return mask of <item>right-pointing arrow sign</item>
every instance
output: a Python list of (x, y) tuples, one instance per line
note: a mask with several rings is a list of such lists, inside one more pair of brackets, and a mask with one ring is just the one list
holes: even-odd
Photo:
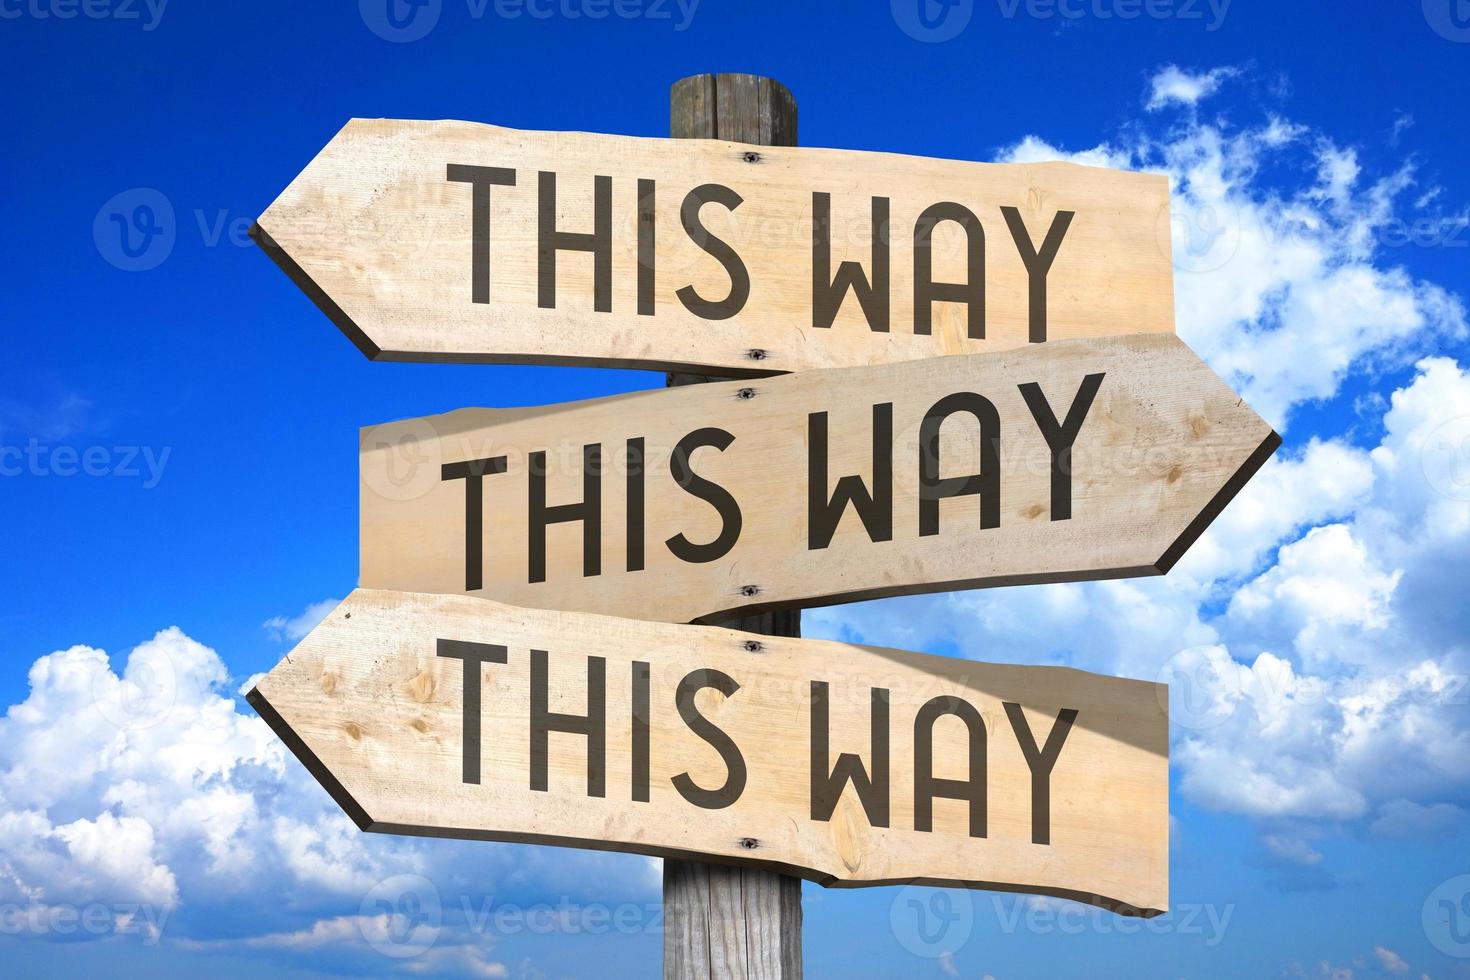
[(1280, 443), (1278, 435), (1176, 338), (1168, 334), (1053, 342), (1010, 351), (707, 385), (532, 409), (463, 411), (364, 429), (361, 455), (362, 587), (476, 595), (524, 606), (588, 611), (670, 622), (694, 621), (737, 609), (804, 606), (960, 588), (1160, 574), (1168, 570)]

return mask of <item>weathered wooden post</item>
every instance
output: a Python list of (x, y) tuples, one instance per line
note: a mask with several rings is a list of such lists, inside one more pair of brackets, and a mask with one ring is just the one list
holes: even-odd
[[(781, 978), (791, 980), (802, 976), (802, 919), (800, 879), (770, 872), (694, 861), (666, 860), (664, 864), (664, 975), (671, 980), (719, 977)], [(715, 139), (760, 145), (797, 145), (797, 106), (789, 89), (773, 79), (747, 74), (700, 74), (675, 81), (670, 94), (670, 136), (676, 138)], [(771, 613), (733, 616), (716, 624), (767, 635), (800, 636), (800, 609)], [(670, 373), (669, 387), (711, 380), (704, 375)]]

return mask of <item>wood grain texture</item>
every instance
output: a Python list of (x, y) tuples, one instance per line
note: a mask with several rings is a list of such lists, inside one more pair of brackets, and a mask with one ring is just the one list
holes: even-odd
[[(719, 139), (653, 139), (576, 133), (530, 132), (457, 121), (351, 120), (259, 218), (254, 238), (365, 354), (375, 359), (614, 365), (746, 376), (1011, 348), (1031, 341), (1031, 277), (1001, 208), (1016, 208), (1035, 248), (1040, 248), (1059, 212), (1075, 212), (1046, 278), (1047, 340), (1174, 330), (1167, 178), (1063, 163), (985, 164), (880, 153), (739, 143), (751, 131), (781, 134), (784, 123), (756, 118)], [(944, 201), (963, 205), (978, 218), (984, 237), (985, 336), (972, 339), (967, 305), (934, 301), (931, 334), (915, 333), (915, 227), (923, 211)], [(873, 197), (889, 201), (890, 301), (888, 332), (872, 329), (854, 292), (847, 292), (830, 327), (814, 326), (813, 194), (831, 195), (831, 276), (846, 262), (858, 262), (872, 279)], [(611, 309), (594, 310), (595, 261), (588, 252), (558, 251), (555, 308), (542, 308), (539, 289), (539, 173), (556, 173), (555, 223), (559, 232), (592, 232), (595, 176), (611, 177)], [(686, 285), (711, 302), (731, 293), (727, 270), (683, 231), (681, 211), (688, 192), (707, 183), (731, 188), (742, 200), (734, 210), (706, 202), (699, 215), (709, 233), (731, 245), (749, 272), (749, 296), (740, 311), (727, 319), (702, 319), (676, 295)], [(489, 187), (487, 302), (473, 302), (474, 187), (447, 177), (449, 165), (514, 169), (515, 185)], [(941, 221), (933, 231), (933, 281), (968, 282), (967, 239), (957, 222)], [(639, 179), (655, 180), (652, 311), (639, 314)]]
[[(1168, 334), (1055, 342), (1005, 352), (683, 387), (539, 408), (461, 411), (364, 429), (361, 456), (361, 586), (439, 593), (469, 592), (516, 604), (688, 623), (739, 610), (780, 609), (960, 588), (1159, 574), (1167, 571), (1280, 442), (1276, 434), (1181, 342)], [(999, 423), (998, 466), (982, 466), (981, 424), (961, 411), (940, 426), (938, 475), (946, 480), (995, 470), (996, 491), (940, 500), (935, 534), (923, 534), (920, 477), (922, 421), (933, 405), (956, 393), (976, 393), (992, 403)], [(809, 488), (827, 502), (843, 477), (875, 489), (875, 405), (892, 405), (891, 539), (880, 541), (848, 505), (825, 548), (810, 517)], [(717, 427), (732, 437), (724, 451), (710, 445), (689, 453), (689, 470), (727, 490), (741, 511), (738, 537), (724, 554), (696, 564), (675, 555), (670, 539), (709, 545), (727, 528), (712, 505), (676, 483), (671, 457), (688, 432)], [(1067, 414), (1088, 375), (1103, 375), (1076, 438), (1070, 465), (1070, 518), (1053, 520), (1053, 455), (1020, 386), (1036, 383), (1058, 420)], [(593, 471), (601, 526), (590, 550), (581, 520), (546, 527), (544, 581), (532, 581), (531, 470), (544, 452), (544, 494), (551, 508), (583, 501)], [(484, 475), (479, 560), (467, 557), (468, 480), (443, 478), (443, 465), (503, 457), (505, 472)], [(628, 464), (628, 440), (643, 439), (643, 520), (630, 521)], [(824, 457), (814, 443), (812, 413), (826, 413), (828, 450)], [(810, 471), (812, 458), (828, 460), (824, 487)], [(481, 569), (480, 587), (468, 589), (470, 567)], [(986, 526), (985, 499), (993, 499), (995, 526)], [(590, 445), (601, 459), (590, 471), (584, 463)]]
[[(828, 886), (853, 886), (914, 881), (1061, 895), (1127, 913), (1150, 915), (1167, 909), (1167, 687), (1152, 683), (1100, 676), (1066, 668), (996, 665), (822, 641), (752, 636), (734, 631), (517, 608), (465, 597), (357, 590), (256, 686), (249, 699), (364, 830), (571, 845), (714, 861), (797, 874)], [(984, 837), (975, 835), (972, 806), (959, 799), (935, 798), (930, 831), (918, 827), (916, 767), (920, 709), (937, 699), (957, 699), (973, 706), (983, 726)], [(812, 815), (812, 681), (828, 682), (830, 761), (850, 752), (873, 773), (871, 689), (888, 690), (890, 753), (888, 824), (870, 818), (851, 783), (844, 784), (829, 820)], [(552, 732), (546, 757), (546, 790), (532, 789), (528, 706), (532, 701), (532, 651), (546, 651), (546, 701), (554, 713), (587, 714), (591, 657), (604, 663), (605, 757), (603, 796), (589, 794), (589, 738)], [(681, 774), (705, 790), (722, 786), (731, 768), (676, 712), (676, 688), (696, 670), (725, 672), (738, 686), (727, 696), (706, 688), (694, 696), (695, 708), (737, 746), (747, 774), (743, 787), (726, 806), (698, 807), (678, 787)], [(504, 661), (481, 666), (479, 783), (464, 781), (466, 662), (437, 654), (442, 639), (504, 647)], [(1038, 746), (1047, 741), (1064, 708), (1078, 712), (1050, 772), (1049, 842), (1036, 843), (1033, 775), (1007, 702), (1017, 705)], [(971, 737), (959, 717), (933, 722), (933, 776), (957, 780), (970, 778)], [(634, 801), (634, 664), (649, 664), (647, 802)]]
[(801, 878), (752, 867), (719, 865), (701, 861), (666, 859), (664, 863), (665, 918), (664, 927), (664, 977), (692, 977), (799, 978), (801, 974)]

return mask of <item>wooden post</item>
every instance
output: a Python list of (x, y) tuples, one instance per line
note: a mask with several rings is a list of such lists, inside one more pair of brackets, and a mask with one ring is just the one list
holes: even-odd
[[(802, 920), (800, 879), (771, 872), (692, 861), (664, 861), (664, 975), (667, 980), (704, 980), (727, 977), (796, 980), (802, 976)], [(774, 79), (744, 74), (702, 74), (679, 79), (670, 90), (670, 136), (677, 138), (704, 138), (763, 145), (795, 146), (797, 139), (797, 103), (787, 89)], [(734, 616), (715, 624), (750, 632), (794, 637), (800, 635), (800, 609), (774, 613)], [(667, 380), (669, 387), (711, 380), (703, 375), (670, 373)]]

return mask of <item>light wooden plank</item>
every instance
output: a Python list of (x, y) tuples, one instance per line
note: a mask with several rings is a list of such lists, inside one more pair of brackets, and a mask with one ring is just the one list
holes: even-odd
[[(362, 587), (481, 595), (516, 604), (686, 623), (741, 609), (786, 608), (959, 588), (1158, 574), (1166, 571), (1279, 443), (1277, 435), (1178, 339), (1165, 334), (1055, 342), (1010, 351), (671, 389), (546, 407), (508, 410), (470, 409), (363, 430), (361, 458)], [(1000, 447), (995, 464), (985, 464), (980, 422), (965, 410), (942, 422), (936, 476), (945, 480), (995, 472), (995, 484), (981, 493), (922, 503), (920, 474), (922, 422), (935, 406), (956, 395), (993, 406)], [(1064, 423), (1075, 402), (1085, 408), (1063, 480), (1070, 517), (1055, 498), (1054, 455), (1024, 391), (1036, 384), (1053, 421)], [(868, 526), (849, 502), (827, 541), (820, 525), (839, 484), (872, 499)], [(700, 431), (711, 444), (688, 452), (688, 470), (710, 484), (685, 488), (676, 481), (675, 450)], [(545, 530), (531, 520), (537, 484), (549, 509), (600, 498), (579, 513), (548, 510)], [(643, 479), (629, 477), (631, 440), (643, 440)], [(874, 442), (892, 464), (891, 482), (875, 473)], [(891, 405), (891, 438), (874, 438), (880, 426), (883, 405)], [(724, 493), (739, 511), (738, 534), (730, 503), (724, 518), (711, 502)], [(1090, 376), (1100, 375), (1091, 402), (1078, 401)], [(817, 447), (820, 413), (826, 416), (827, 453)], [(544, 569), (530, 557), (544, 544)], [(544, 454), (544, 479), (531, 471)], [(826, 480), (811, 468), (825, 458)]]
[[(730, 376), (900, 361), (951, 353), (1007, 349), (1035, 341), (1174, 330), (1167, 178), (1063, 163), (986, 164), (872, 152), (506, 129), (477, 123), (354, 119), (347, 124), (259, 218), (254, 237), (369, 358), (388, 360), (555, 362), (693, 370)], [(984, 286), (984, 303), (917, 299), (916, 228), (935, 204), (965, 208), (979, 225), (968, 237), (957, 220), (940, 220), (932, 229), (930, 282)], [(542, 173), (554, 174), (555, 198), (544, 230), (589, 235), (597, 230), (596, 180), (606, 177), (606, 238), (598, 252), (542, 249)], [(845, 263), (855, 263), (872, 291), (870, 318), (855, 288), (846, 290), (832, 318), (817, 315)], [(820, 289), (813, 237), (818, 193), (830, 201), (830, 267)], [(725, 188), (739, 199), (707, 200), (698, 211), (699, 234), (686, 234), (683, 213), (692, 191), (709, 185)], [(743, 302), (732, 300), (732, 276), (715, 243), (696, 244), (706, 233), (729, 245), (749, 282)], [(888, 289), (880, 289), (873, 248), (875, 199), (886, 201), (888, 224), (876, 226), (889, 258)], [(540, 290), (544, 261), (554, 253), (555, 288), (546, 306)], [(1037, 258), (1056, 222), (1062, 236), (1049, 266)], [(983, 244), (983, 275), (970, 276), (970, 239)], [(499, 185), (471, 180), (467, 168), (499, 168)], [(640, 219), (641, 180), (654, 182), (648, 222)], [(476, 207), (482, 207), (483, 263), (476, 265)], [(597, 268), (606, 262), (606, 302), (597, 309)], [(721, 309), (707, 310), (679, 298), (684, 288)], [(1024, 227), (1025, 245), (1002, 210), (1008, 207)], [(928, 335), (919, 333), (920, 312), (933, 309)], [(640, 226), (652, 229), (651, 245), (640, 254)], [(1033, 281), (1045, 288), (1044, 303), (1033, 298)], [(878, 298), (889, 301), (887, 318), (878, 315)]]
[[(581, 846), (711, 860), (796, 874), (835, 887), (915, 881), (1059, 895), (1131, 914), (1152, 915), (1167, 909), (1167, 687), (1064, 668), (996, 665), (874, 648), (596, 616), (515, 608), (472, 598), (357, 590), (252, 690), (250, 700), (364, 830)], [(597, 753), (588, 734), (549, 733), (540, 790), (533, 760), (534, 651), (545, 651), (545, 709), (571, 717), (603, 712)], [(840, 781), (826, 809), (814, 808), (813, 773), (825, 778), (843, 753), (854, 756), (875, 787), (864, 800), (851, 781)], [(689, 701), (713, 734), (680, 716), (678, 688), (713, 672), (728, 676), (728, 695), (703, 687)], [(875, 689), (887, 690), (888, 780), (883, 780), (873, 737)], [(479, 739), (466, 739), (467, 677), (480, 686)], [(647, 783), (636, 776), (635, 717), (647, 720)], [(932, 777), (956, 782), (931, 795), (918, 747), (932, 732)], [(820, 702), (828, 706), (828, 759), (813, 760)], [(637, 707), (637, 664), (647, 664), (647, 713)], [(1049, 772), (1028, 760), (1027, 745), (1054, 758)], [(969, 801), (960, 784), (985, 787), (983, 804)], [(503, 647), (502, 664), (465, 655)], [(467, 778), (466, 745), (479, 750), (473, 780)], [(443, 640), (482, 645), (444, 654)], [(1054, 730), (1075, 711), (1059, 742)], [(937, 705), (950, 711), (920, 720)], [(828, 684), (823, 699), (812, 682)]]

